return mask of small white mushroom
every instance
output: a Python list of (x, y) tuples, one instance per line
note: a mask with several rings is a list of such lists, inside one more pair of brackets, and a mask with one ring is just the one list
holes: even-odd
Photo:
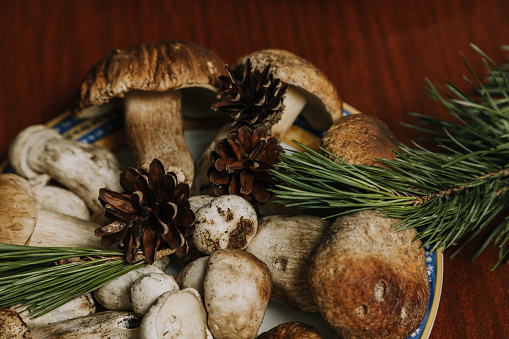
[(84, 200), (88, 207), (93, 211), (101, 207), (97, 198), (99, 188), (108, 187), (115, 191), (121, 191), (118, 178), (122, 171), (119, 163), (112, 152), (106, 148), (82, 142), (64, 139), (57, 131), (43, 125), (33, 125), (20, 132), (10, 145), (8, 154), (10, 163), (17, 173), (27, 178), (32, 178), (45, 172), (58, 182), (71, 190)]
[(159, 273), (163, 273), (163, 271), (154, 265), (148, 265), (127, 273), (117, 278), (94, 291), (94, 295), (97, 301), (104, 307), (109, 310), (123, 311), (131, 311), (132, 307), (130, 297), (130, 291), (132, 283), (139, 277), (145, 274), (154, 272)]
[(37, 318), (30, 318), (28, 310), (19, 313), (23, 320), (29, 328), (33, 328), (56, 322), (67, 320), (89, 315), (96, 311), (96, 307), (91, 293), (89, 293), (74, 299), (63, 305)]
[(196, 212), (195, 229), (193, 236), (193, 241), (197, 249), (203, 253), (209, 254), (218, 249), (242, 249), (246, 248), (249, 242), (256, 232), (258, 224), (256, 213), (251, 204), (241, 197), (233, 195), (224, 195), (214, 199), (207, 205), (203, 207)]
[(130, 291), (132, 307), (135, 313), (139, 315), (144, 315), (157, 298), (166, 292), (175, 292), (179, 290), (179, 287), (175, 280), (172, 276), (162, 273), (156, 273), (152, 273), (144, 274), (138, 278), (132, 283)]
[(191, 288), (175, 292), (167, 292), (160, 296), (148, 311), (143, 318), (140, 327), (140, 339), (177, 339), (175, 338), (186, 339), (190, 338), (197, 339), (206, 339), (211, 337), (207, 327), (207, 315), (199, 295), (197, 291)]
[(136, 314), (128, 312), (107, 311), (90, 314), (86, 316), (50, 324), (34, 328), (32, 331), (34, 338), (41, 339), (64, 339), (75, 338), (98, 339), (110, 338), (113, 339), (135, 339), (139, 338), (139, 328), (141, 319)]
[(209, 256), (205, 256), (197, 259), (191, 262), (184, 267), (179, 273), (177, 277), (177, 283), (181, 289), (188, 288), (194, 288), (199, 292), (201, 296), (204, 296), (203, 284), (208, 265)]
[(207, 271), (204, 282), (204, 299), (208, 315), (209, 328), (216, 339), (250, 339), (256, 336), (262, 322), (272, 290), (272, 285), (270, 271), (264, 263), (248, 252), (230, 249), (224, 249), (213, 252), (209, 258)]
[(303, 215), (296, 216), (270, 216), (260, 219), (258, 231), (246, 249), (266, 264), (271, 272), (273, 284), (272, 299), (285, 304), (296, 310), (310, 312), (319, 312), (313, 299), (308, 281), (308, 270), (311, 264), (312, 255), (320, 243), (327, 227), (331, 223), (315, 216)]

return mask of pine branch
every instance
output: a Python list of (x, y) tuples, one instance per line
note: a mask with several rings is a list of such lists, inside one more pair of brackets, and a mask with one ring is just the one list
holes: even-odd
[(42, 315), (80, 296), (93, 291), (120, 276), (145, 264), (144, 258), (140, 256), (132, 265), (125, 260), (125, 251), (119, 250), (101, 250), (81, 248), (46, 247), (38, 247), (14, 245), (0, 243), (0, 307), (9, 307), (14, 306), (20, 311), (29, 310), (29, 315), (34, 318)]
[[(410, 147), (403, 145), (395, 160), (377, 159), (388, 168), (352, 165), (325, 151), (321, 154), (299, 144), (306, 151), (280, 155), (281, 162), (272, 175), (280, 182), (274, 190), (280, 202), (288, 206), (303, 206), (311, 208), (330, 208), (330, 217), (367, 209), (377, 209), (392, 217), (403, 219), (395, 226), (399, 230), (415, 227), (419, 230), (417, 238), (422, 239), (425, 245), (433, 244), (432, 250), (439, 248), (446, 249), (465, 237), (469, 242), (489, 225), (509, 204), (509, 82), (506, 73), (473, 44), (475, 50), (481, 54), (492, 80), (486, 87), (467, 64), (474, 80), (466, 79), (474, 90), (477, 101), (448, 82), (443, 89), (438, 89), (428, 80), (427, 95), (445, 106), (456, 121), (452, 122), (420, 114), (414, 114), (419, 118), (421, 126), (407, 126), (430, 133), (443, 152), (432, 152), (415, 143)], [(474, 258), (492, 241), (500, 248), (499, 260), (495, 267), (509, 259), (509, 222), (505, 221), (496, 227)]]

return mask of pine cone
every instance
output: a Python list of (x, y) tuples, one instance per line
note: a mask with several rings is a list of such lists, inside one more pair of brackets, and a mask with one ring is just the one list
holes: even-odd
[(243, 78), (242, 80), (237, 79), (230, 68), (226, 65), (225, 67), (229, 76), (221, 76), (219, 79), (225, 89), (217, 95), (218, 99), (229, 98), (229, 99), (213, 104), (210, 108), (216, 111), (222, 111), (229, 114), (230, 118), (227, 125), (235, 129), (240, 127), (246, 125), (253, 129), (264, 127), (270, 133), (271, 127), (280, 120), (283, 108), (283, 96), (288, 86), (284, 84), (278, 79), (274, 79), (272, 74), (269, 72), (270, 64), (266, 66), (257, 81), (255, 78), (253, 69), (249, 58), (245, 62)]
[(190, 193), (189, 185), (177, 182), (175, 173), (169, 172), (165, 174), (163, 165), (155, 158), (150, 165), (148, 174), (144, 169), (129, 168), (126, 172), (120, 175), (120, 184), (125, 192), (119, 193), (103, 188), (99, 190), (99, 200), (106, 209), (105, 215), (111, 223), (95, 230), (96, 236), (102, 236), (102, 244), (109, 245), (119, 242), (121, 248), (127, 248), (127, 261), (132, 262), (136, 259), (136, 255), (141, 245), (147, 263), (152, 264), (157, 250), (167, 249), (171, 252), (187, 252), (188, 246), (184, 235), (193, 233), (195, 216), (188, 200)]
[(230, 132), (227, 138), (217, 141), (215, 150), (210, 154), (210, 160), (211, 166), (208, 173), (210, 179), (214, 186), (214, 191), (216, 195), (232, 194), (241, 196), (253, 204), (257, 201), (262, 202), (267, 201), (270, 195), (267, 189), (272, 187), (273, 181), (269, 171), (278, 160), (278, 153), (284, 152), (282, 147), (278, 143), (277, 139), (273, 137), (267, 137), (267, 131), (263, 128), (259, 128), (253, 131), (248, 126), (243, 126), (238, 130), (234, 130)]

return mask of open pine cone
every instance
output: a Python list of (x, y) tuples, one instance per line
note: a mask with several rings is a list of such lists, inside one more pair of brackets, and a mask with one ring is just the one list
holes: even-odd
[(216, 111), (222, 111), (229, 114), (231, 120), (226, 124), (234, 129), (246, 125), (254, 129), (264, 127), (270, 133), (271, 127), (280, 120), (284, 106), (282, 101), (288, 85), (284, 84), (278, 79), (274, 79), (270, 71), (270, 64), (265, 68), (256, 81), (249, 57), (245, 62), (243, 78), (242, 80), (237, 79), (229, 67), (225, 67), (229, 76), (220, 76), (220, 80), (226, 89), (218, 94), (218, 99), (230, 98), (216, 103), (210, 107)]
[(102, 244), (111, 245), (118, 242), (122, 248), (128, 248), (126, 261), (133, 262), (140, 247), (142, 247), (146, 262), (152, 264), (157, 250), (167, 249), (171, 252), (187, 253), (188, 245), (183, 235), (193, 233), (195, 216), (188, 200), (190, 193), (189, 185), (177, 182), (175, 173), (171, 172), (165, 174), (163, 166), (159, 160), (154, 159), (150, 165), (148, 174), (144, 169), (129, 168), (126, 172), (120, 175), (120, 184), (126, 192), (118, 193), (105, 188), (100, 189), (99, 200), (106, 209), (105, 216), (112, 222), (95, 230), (95, 234), (102, 237)]
[(264, 202), (269, 199), (270, 193), (267, 189), (273, 186), (273, 181), (269, 172), (268, 172), (278, 160), (278, 153), (284, 152), (282, 147), (278, 143), (277, 139), (273, 137), (267, 137), (267, 131), (263, 128), (259, 128), (253, 131), (248, 126), (244, 126), (239, 129), (231, 131), (226, 139), (222, 139), (216, 142), (216, 147), (210, 156), (210, 160), (211, 166), (208, 173), (211, 181), (214, 185), (214, 191), (216, 195), (232, 194), (241, 196), (253, 204), (257, 202)]

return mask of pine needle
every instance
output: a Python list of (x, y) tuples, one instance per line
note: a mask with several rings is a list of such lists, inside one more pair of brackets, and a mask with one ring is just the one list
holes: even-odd
[(29, 316), (33, 318), (43, 315), (68, 302), (78, 297), (91, 292), (120, 276), (146, 264), (142, 256), (132, 265), (125, 260), (125, 251), (119, 250), (102, 250), (79, 248), (22, 246), (0, 243), (0, 307), (14, 307), (20, 312), (28, 310)]

